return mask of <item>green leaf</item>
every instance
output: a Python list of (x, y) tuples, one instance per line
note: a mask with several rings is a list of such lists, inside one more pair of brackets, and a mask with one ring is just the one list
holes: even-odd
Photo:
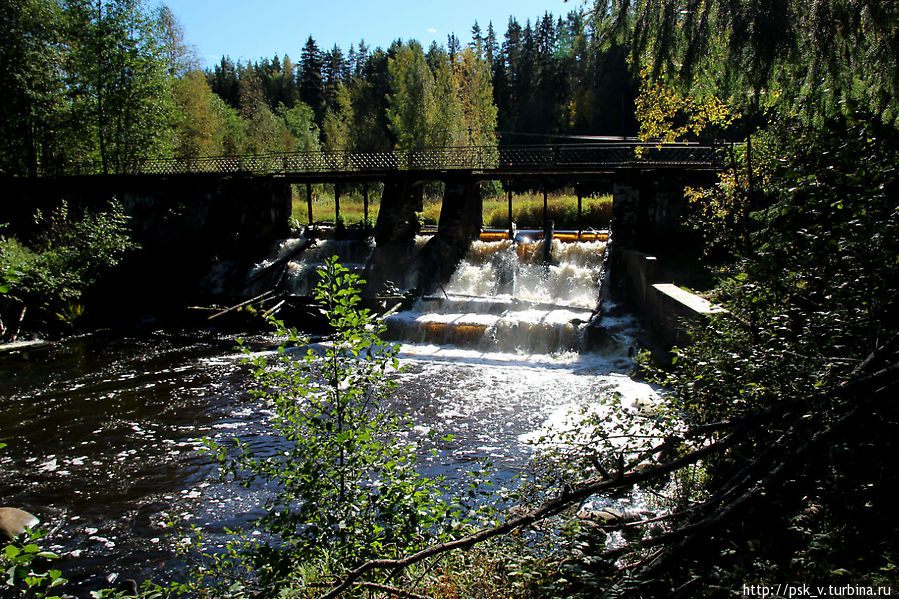
[(22, 552), (16, 546), (9, 544), (4, 549), (4, 553), (8, 559), (12, 559), (18, 556)]

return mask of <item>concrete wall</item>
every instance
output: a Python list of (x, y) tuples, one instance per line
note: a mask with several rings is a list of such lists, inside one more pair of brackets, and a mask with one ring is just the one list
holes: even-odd
[(616, 256), (614, 266), (617, 282), (634, 302), (637, 309), (645, 319), (650, 333), (656, 341), (667, 348), (689, 344), (690, 339), (687, 329), (692, 326), (705, 324), (711, 314), (725, 311), (701, 297), (687, 291), (669, 282), (658, 281), (660, 270), (658, 260), (655, 256), (634, 250), (614, 248)]
[(141, 249), (131, 253), (110, 279), (102, 283), (92, 301), (113, 313), (142, 313), (157, 314), (182, 306), (198, 292), (198, 284), (216, 261), (227, 259), (256, 258), (265, 254), (273, 241), (288, 235), (291, 206), (290, 184), (268, 177), (241, 176), (223, 177), (191, 175), (187, 176), (78, 177), (0, 180), (0, 223), (9, 223), (12, 234), (27, 243), (36, 230), (34, 215), (37, 210), (49, 215), (64, 199), (71, 215), (76, 216), (86, 210), (104, 211), (112, 198), (118, 199), (130, 219), (133, 237)]

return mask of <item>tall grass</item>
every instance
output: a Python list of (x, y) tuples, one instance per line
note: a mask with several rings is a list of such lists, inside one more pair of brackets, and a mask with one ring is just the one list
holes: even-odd
[[(543, 196), (538, 193), (513, 194), (512, 217), (518, 228), (541, 228), (543, 224)], [(572, 194), (559, 193), (548, 195), (547, 218), (553, 221), (556, 229), (578, 229), (577, 206), (577, 197)], [(582, 198), (581, 228), (607, 228), (611, 219), (612, 195), (600, 195)], [(508, 228), (508, 204), (505, 196), (483, 198), (483, 222), (485, 227), (498, 228)], [(345, 224), (360, 224), (364, 218), (362, 190), (350, 190), (340, 195), (340, 215)], [(313, 191), (313, 217), (316, 222), (335, 222), (335, 203), (332, 189)], [(291, 216), (297, 224), (309, 223), (305, 189), (294, 190)], [(424, 209), (420, 216), (423, 224), (434, 225), (438, 223), (441, 206), (440, 198), (424, 200)], [(381, 189), (372, 188), (369, 192), (369, 221), (372, 225), (376, 222), (380, 205)]]
[[(340, 202), (340, 217), (346, 225), (363, 223), (364, 218), (364, 201), (361, 189), (352, 189), (341, 193)], [(332, 188), (323, 190), (318, 186), (313, 186), (313, 198), (312, 215), (314, 222), (335, 222), (335, 200)], [(297, 226), (310, 223), (305, 189), (294, 187), (292, 198), (292, 209), (291, 218)], [(376, 222), (380, 205), (381, 189), (373, 186), (369, 189), (369, 222), (372, 226)]]
[[(519, 228), (541, 228), (543, 224), (543, 198), (541, 194), (532, 194), (513, 195), (512, 208), (512, 219)], [(556, 229), (578, 229), (578, 216), (577, 197), (569, 194), (550, 194), (547, 199), (547, 219), (553, 221)], [(607, 228), (611, 219), (612, 211), (612, 195), (582, 197), (582, 211), (580, 225), (584, 228)], [(485, 226), (489, 227), (504, 228), (508, 227), (508, 201), (504, 198), (484, 199), (483, 220)]]

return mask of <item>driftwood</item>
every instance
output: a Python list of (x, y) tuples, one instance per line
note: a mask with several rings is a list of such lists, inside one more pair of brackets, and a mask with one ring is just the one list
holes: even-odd
[(279, 311), (281, 307), (283, 307), (286, 302), (286, 299), (282, 299), (274, 306), (263, 313), (263, 318), (267, 318), (273, 315)]
[(218, 312), (208, 317), (208, 320), (211, 320), (253, 303), (266, 299), (275, 294), (274, 290), (268, 290), (252, 298), (244, 301)]
[[(785, 430), (763, 451), (722, 485), (709, 499), (690, 509), (654, 519), (683, 522), (675, 530), (603, 553), (600, 558), (611, 561), (633, 550), (654, 547), (660, 548), (637, 563), (623, 568), (634, 571), (644, 580), (660, 574), (683, 554), (685, 548), (709, 538), (710, 531), (735, 517), (776, 484), (791, 470), (804, 464), (813, 452), (879, 402), (893, 398), (899, 385), (899, 364), (894, 360), (871, 372), (885, 358), (892, 358), (898, 335), (870, 354), (840, 386), (803, 401), (788, 401), (757, 412), (725, 421), (698, 426), (679, 437), (674, 437), (647, 452), (640, 458), (659, 454), (688, 438), (710, 438), (716, 434), (724, 436), (680, 457), (637, 471), (631, 469), (641, 460), (636, 460), (628, 466), (620, 465), (617, 473), (602, 471), (602, 478), (589, 480), (575, 488), (564, 490), (560, 496), (527, 513), (455, 540), (431, 546), (404, 558), (371, 560), (344, 575), (321, 599), (333, 599), (354, 587), (376, 588), (376, 584), (362, 580), (364, 576), (378, 570), (391, 570), (391, 578), (411, 565), (456, 549), (468, 549), (477, 544), (528, 526), (560, 513), (596, 494), (631, 487), (645, 481), (661, 479), (680, 469), (735, 447), (758, 430), (758, 425), (784, 422)], [(820, 420), (824, 407), (841, 408), (842, 414), (825, 426)], [(617, 528), (645, 525), (649, 520), (612, 525)], [(690, 580), (679, 589), (685, 589), (697, 580)]]

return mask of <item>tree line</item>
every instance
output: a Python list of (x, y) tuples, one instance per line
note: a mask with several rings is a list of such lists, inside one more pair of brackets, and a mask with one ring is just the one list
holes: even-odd
[(297, 63), (286, 55), (246, 62), (224, 57), (210, 68), (203, 69), (171, 10), (164, 6), (151, 11), (142, 0), (9, 0), (0, 10), (0, 81), (7, 99), (0, 111), (0, 170), (10, 176), (84, 172), (121, 173), (142, 159), (342, 149), (372, 151), (442, 146), (538, 143), (568, 135), (627, 135), (635, 133), (634, 103), (636, 81), (626, 61), (626, 48), (616, 44), (601, 49), (595, 21), (582, 8), (557, 19), (548, 13), (523, 25), (511, 17), (501, 40), (492, 23), (484, 30), (475, 22), (470, 43), (464, 45), (452, 34), (444, 45), (397, 40), (386, 49), (369, 47), (363, 40), (345, 52), (338, 46), (322, 51), (311, 35), (301, 47)]

